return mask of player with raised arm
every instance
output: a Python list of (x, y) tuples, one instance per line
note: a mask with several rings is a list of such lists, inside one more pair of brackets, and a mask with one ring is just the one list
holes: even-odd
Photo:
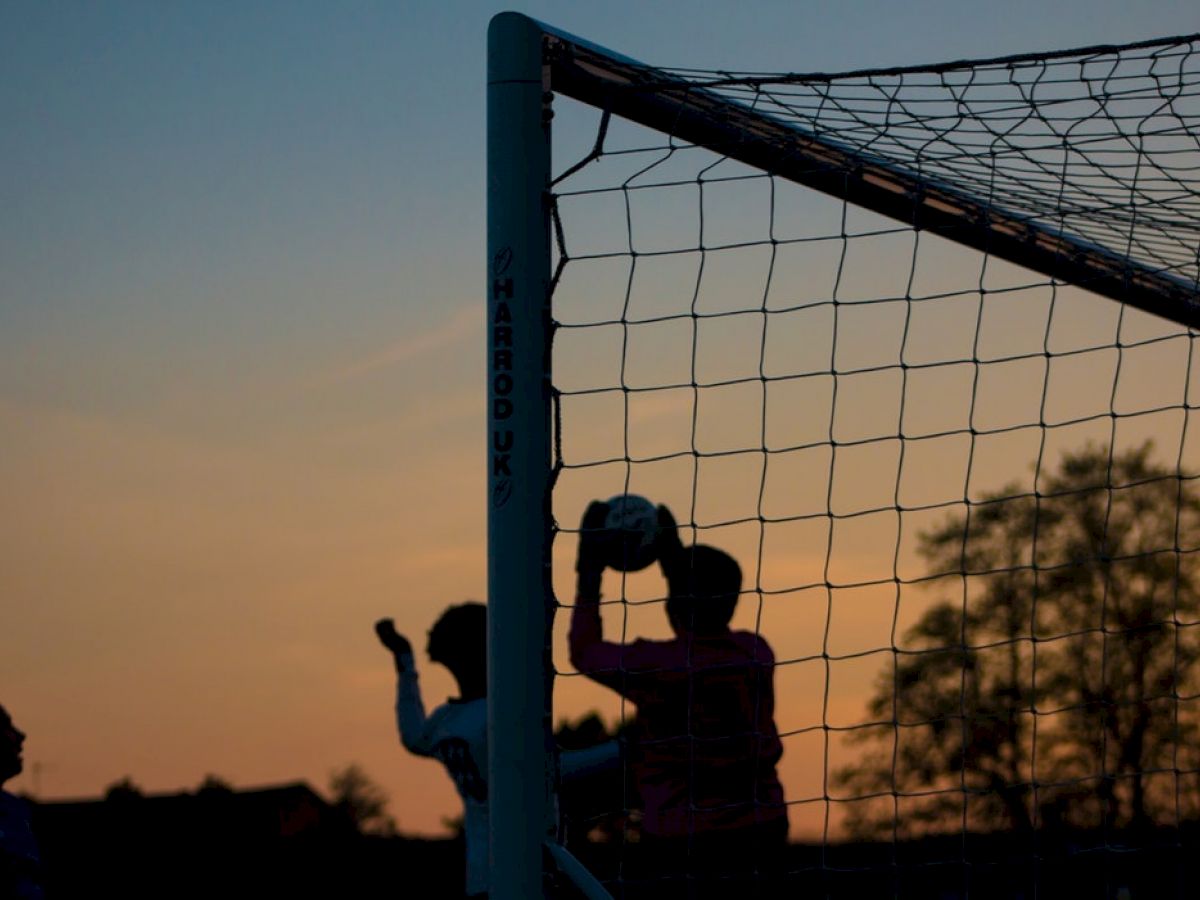
[(638, 640), (625, 644), (603, 640), (599, 598), (603, 570), (621, 559), (620, 534), (611, 527), (609, 503), (593, 502), (583, 516), (577, 560), (577, 595), (569, 635), (571, 662), (579, 671), (623, 695), (638, 707), (630, 748), (633, 778), (643, 806), (643, 864), (648, 874), (675, 876), (674, 889), (660, 883), (652, 888), (654, 896), (723, 897), (735, 889), (744, 897), (771, 890), (786, 845), (788, 822), (782, 786), (775, 767), (783, 751), (773, 717), (773, 652), (761, 635), (729, 628), (741, 589), (742, 573), (736, 561), (725, 552), (707, 545), (681, 546), (674, 518), (665, 506), (658, 507), (657, 559), (668, 585), (666, 612), (675, 637), (669, 640)]
[(397, 632), (391, 618), (380, 619), (374, 626), (379, 639), (392, 654), (397, 674), (396, 718), (402, 745), (413, 754), (439, 759), (451, 777), (463, 802), (466, 855), (466, 896), (484, 897), (488, 889), (487, 721), (486, 646), (486, 606), (473, 602), (449, 607), (430, 630), (427, 651), (430, 661), (446, 666), (459, 684), (459, 697), (450, 699), (426, 715), (411, 645), (405, 637)]

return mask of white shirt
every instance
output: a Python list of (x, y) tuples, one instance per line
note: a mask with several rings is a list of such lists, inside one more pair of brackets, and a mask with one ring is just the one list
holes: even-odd
[(435, 709), (426, 717), (415, 667), (411, 655), (403, 659), (398, 681), (396, 713), (401, 742), (412, 753), (439, 759), (453, 780), (464, 805), (464, 828), (466, 851), (466, 893), (470, 896), (488, 891), (487, 726), (486, 698), (464, 701), (451, 700)]

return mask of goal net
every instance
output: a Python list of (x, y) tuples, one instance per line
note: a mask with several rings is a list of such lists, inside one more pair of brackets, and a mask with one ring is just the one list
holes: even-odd
[[(594, 712), (626, 747), (619, 769), (560, 789), (565, 846), (617, 896), (764, 896), (1033, 897), (1073, 890), (1088, 896), (1190, 896), (1195, 887), (1200, 796), (1200, 423), (1192, 421), (1200, 387), (1194, 328), (1200, 319), (1200, 36), (987, 61), (831, 75), (652, 69), (546, 28), (541, 37), (553, 162), (538, 213), (549, 236), (545, 343), (531, 350), (547, 425), (541, 557), (556, 614), (543, 632), (557, 724)], [(590, 501), (637, 493), (672, 510), (683, 543), (717, 546), (739, 562), (744, 580), (730, 628), (771, 648), (768, 685), (753, 688), (755, 738), (756, 765), (777, 771), (791, 835), (781, 857), (742, 867), (739, 825), (775, 814), (761, 777), (745, 788), (743, 816), (706, 817), (704, 767), (747, 768), (696, 717), (707, 713), (701, 678), (667, 738), (620, 679), (670, 683), (675, 671), (638, 664), (606, 681), (570, 664), (580, 520)], [(654, 565), (640, 572), (605, 571), (600, 612), (605, 642), (675, 641), (664, 574)], [(671, 778), (650, 739), (674, 747), (691, 822), (665, 836), (656, 779)]]

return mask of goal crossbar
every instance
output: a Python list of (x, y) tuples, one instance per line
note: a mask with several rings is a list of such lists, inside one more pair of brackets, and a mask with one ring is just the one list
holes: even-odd
[(914, 172), (893, 161), (866, 154), (752, 108), (706, 88), (540, 23), (544, 35), (546, 88), (782, 178), (822, 192), (944, 238), (1196, 329), (1200, 327), (1200, 290), (1194, 281), (1143, 263), (1095, 243)]

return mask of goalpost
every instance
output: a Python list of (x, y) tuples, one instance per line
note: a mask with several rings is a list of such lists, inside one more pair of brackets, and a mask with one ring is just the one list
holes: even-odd
[[(630, 720), (636, 711), (571, 669), (564, 647), (579, 519), (590, 500), (635, 492), (672, 508), (685, 541), (717, 545), (739, 560), (745, 579), (732, 628), (762, 636), (774, 650), (774, 719), (784, 749), (779, 768), (791, 823), (785, 890), (825, 896), (1049, 896), (1061, 891), (1181, 897), (1199, 874), (1200, 770), (1200, 438), (1193, 422), (1200, 382), (1195, 346), (1200, 311), (1200, 35), (1001, 59), (832, 75), (740, 73), (652, 68), (514, 13), (502, 13), (489, 28), (488, 169), (489, 772), (491, 897), (543, 896), (546, 858), (585, 883), (577, 857), (615, 894), (636, 890), (641, 801), (627, 770), (561, 847), (561, 814), (582, 816), (557, 789), (553, 709)], [(602, 616), (608, 641), (669, 638), (660, 575), (606, 573)]]

